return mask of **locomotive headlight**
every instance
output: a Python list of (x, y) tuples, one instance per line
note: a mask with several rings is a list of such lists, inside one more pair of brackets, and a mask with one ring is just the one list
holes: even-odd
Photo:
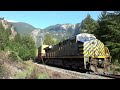
[(99, 64), (102, 64), (102, 60), (100, 58), (99, 60)]

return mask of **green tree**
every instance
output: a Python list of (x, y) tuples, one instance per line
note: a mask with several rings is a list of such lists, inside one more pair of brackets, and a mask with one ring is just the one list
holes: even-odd
[(21, 40), (20, 34), (18, 32), (17, 35), (15, 35), (14, 41), (16, 42), (20, 42)]
[(99, 17), (98, 21), (99, 25), (99, 27), (94, 33), (98, 39), (100, 39), (109, 49), (111, 53), (113, 60), (112, 58), (113, 63), (115, 60), (119, 60), (120, 63), (120, 53), (119, 55), (120, 51), (120, 12), (115, 12), (111, 13), (107, 12), (102, 12), (100, 16)]
[(89, 14), (88, 14), (86, 18), (82, 21), (81, 25), (80, 32), (85, 32), (93, 34), (96, 29), (97, 29), (98, 25), (98, 23), (94, 20), (93, 20)]
[(30, 59), (30, 58), (34, 59), (36, 56), (36, 46), (34, 40), (29, 36), (23, 36), (21, 37), (17, 36), (19, 37), (16, 36), (17, 39), (11, 40), (9, 43), (9, 48), (10, 50), (15, 52), (19, 54), (18, 55), (21, 59), (26, 60)]
[(60, 40), (56, 38), (52, 39), (54, 40), (54, 45), (58, 44), (60, 41)]
[(33, 58), (34, 59), (36, 55), (36, 46), (34, 41), (32, 37), (28, 36), (23, 36), (21, 39), (21, 46), (20, 50), (21, 48), (20, 57), (21, 55), (23, 59), (26, 60), (30, 58)]
[(50, 45), (54, 45), (55, 43), (53, 39), (52, 34), (51, 36), (48, 32), (45, 36), (45, 38), (43, 44)]
[(10, 29), (5, 30), (3, 26), (2, 27), (2, 23), (0, 23), (0, 50), (6, 50), (4, 49), (8, 46), (10, 33)]

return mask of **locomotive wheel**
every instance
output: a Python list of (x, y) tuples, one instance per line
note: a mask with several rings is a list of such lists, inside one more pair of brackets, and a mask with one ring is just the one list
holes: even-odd
[(91, 59), (90, 66), (90, 70), (96, 73), (98, 72), (97, 64), (97, 60), (95, 59)]
[(103, 70), (104, 74), (105, 74), (110, 71), (110, 66), (108, 65), (104, 65), (104, 72)]
[(105, 59), (107, 60), (104, 60), (103, 64), (104, 68), (104, 74), (105, 74), (110, 71), (110, 64), (109, 59)]
[(107, 70), (110, 71), (110, 66), (109, 67), (108, 65)]
[(90, 65), (90, 70), (91, 70), (96, 73), (98, 72), (98, 69), (96, 65)]

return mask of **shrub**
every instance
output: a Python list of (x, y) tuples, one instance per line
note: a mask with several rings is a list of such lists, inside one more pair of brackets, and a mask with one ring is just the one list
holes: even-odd
[(119, 71), (120, 73), (120, 68), (116, 68), (115, 71)]
[(38, 73), (37, 79), (49, 79), (49, 76), (48, 75), (44, 73), (40, 73), (39, 75)]
[(17, 52), (12, 51), (11, 53), (10, 51), (9, 57), (11, 60), (16, 61), (21, 61), (21, 58), (19, 57)]

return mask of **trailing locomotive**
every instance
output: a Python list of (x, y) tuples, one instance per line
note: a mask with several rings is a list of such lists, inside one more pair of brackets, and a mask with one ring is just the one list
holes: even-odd
[(108, 48), (104, 46), (104, 45), (100, 40), (96, 39), (96, 37), (92, 34), (84, 33), (82, 33), (63, 41), (56, 45), (41, 45), (38, 50), (38, 58), (39, 62), (42, 62), (42, 60), (47, 64), (51, 64), (60, 66), (65, 67), (78, 69), (87, 70), (91, 70), (95, 72), (105, 72), (109, 70), (110, 63), (111, 61), (111, 57)]

